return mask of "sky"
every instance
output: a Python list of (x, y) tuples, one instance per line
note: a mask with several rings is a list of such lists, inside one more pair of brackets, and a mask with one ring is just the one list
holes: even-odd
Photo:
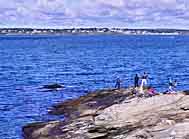
[(137, 28), (170, 28), (189, 29), (189, 0), (0, 0), (0, 27), (22, 27), (45, 28), (62, 28), (85, 27), (114, 27)]

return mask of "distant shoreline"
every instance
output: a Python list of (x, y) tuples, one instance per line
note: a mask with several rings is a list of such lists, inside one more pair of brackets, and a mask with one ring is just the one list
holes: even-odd
[(40, 35), (189, 35), (189, 30), (179, 29), (137, 29), (119, 28), (80, 28), (62, 29), (42, 29), (24, 28), (0, 28), (0, 35)]

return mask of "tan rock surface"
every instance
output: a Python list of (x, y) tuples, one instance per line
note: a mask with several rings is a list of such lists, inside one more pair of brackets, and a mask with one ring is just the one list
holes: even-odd
[[(44, 138), (49, 139), (102, 139), (159, 139), (189, 139), (189, 96), (184, 94), (185, 93), (159, 95), (151, 97), (134, 97), (131, 92), (133, 90), (109, 90), (111, 91), (105, 90), (96, 93), (78, 99), (73, 101), (78, 104), (73, 106), (71, 102), (65, 102), (70, 105), (69, 113), (74, 107), (74, 112), (79, 112), (78, 117), (76, 116), (64, 122), (55, 122), (36, 124), (26, 126), (23, 128), (25, 135), (25, 139), (40, 139)], [(68, 109), (67, 105), (62, 104), (58, 106), (58, 111), (60, 114), (62, 109)], [(110, 97), (115, 97), (113, 99)]]

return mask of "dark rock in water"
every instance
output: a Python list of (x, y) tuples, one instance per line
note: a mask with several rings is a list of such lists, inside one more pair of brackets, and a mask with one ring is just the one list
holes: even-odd
[(45, 89), (49, 89), (54, 90), (59, 89), (65, 87), (63, 85), (55, 83), (56, 84), (45, 85), (41, 88)]

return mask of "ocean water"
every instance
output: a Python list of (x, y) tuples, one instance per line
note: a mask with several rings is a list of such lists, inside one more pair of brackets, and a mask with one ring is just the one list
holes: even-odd
[[(28, 123), (39, 121), (47, 121), (57, 119), (61, 119), (64, 117), (47, 115), (48, 109), (53, 105), (66, 99), (75, 98), (93, 90), (114, 87), (115, 78), (120, 77), (123, 81), (121, 86), (126, 87), (133, 85), (133, 78), (136, 73), (142, 74), (145, 70), (150, 76), (149, 84), (159, 91), (165, 91), (168, 87), (168, 78), (172, 78), (178, 80), (178, 90), (182, 90), (189, 89), (189, 36), (123, 36), (119, 35), (79, 36), (0, 36), (0, 139), (21, 139), (22, 135), (21, 128)], [(65, 85), (65, 89), (55, 92), (44, 92), (39, 89), (43, 85), (50, 84), (53, 83), (62, 83)]]

